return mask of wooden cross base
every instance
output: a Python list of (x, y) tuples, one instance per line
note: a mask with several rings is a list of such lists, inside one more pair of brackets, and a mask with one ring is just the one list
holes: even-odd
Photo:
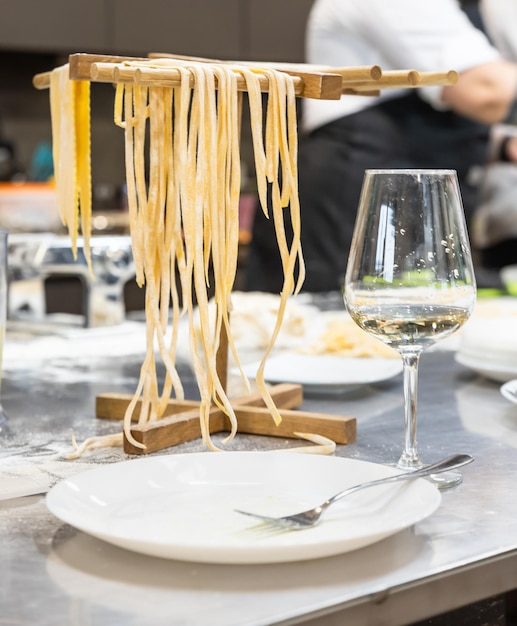
[[(279, 384), (272, 387), (271, 394), (283, 420), (277, 427), (259, 392), (231, 399), (238, 423), (238, 432), (250, 434), (297, 438), (296, 433), (310, 433), (324, 436), (339, 444), (353, 443), (356, 438), (356, 421), (355, 417), (331, 415), (291, 410), (301, 405), (303, 398), (303, 389), (299, 384)], [(201, 437), (199, 413), (199, 402), (194, 401), (170, 399), (164, 415), (161, 419), (132, 427), (131, 433), (135, 440), (144, 445), (145, 449), (136, 447), (124, 437), (124, 452), (132, 454), (146, 454)], [(96, 397), (96, 418), (122, 419), (133, 396), (126, 394), (102, 394)], [(210, 412), (210, 432), (215, 433), (230, 430), (229, 419), (219, 408), (214, 406)], [(140, 408), (140, 401), (135, 408), (133, 419), (137, 420)]]

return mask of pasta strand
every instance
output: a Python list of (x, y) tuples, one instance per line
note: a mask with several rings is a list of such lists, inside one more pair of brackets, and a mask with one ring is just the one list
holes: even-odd
[[(131, 434), (132, 417), (140, 400), (139, 425), (162, 417), (171, 396), (183, 398), (183, 388), (175, 364), (180, 317), (187, 316), (191, 331), (189, 339), (192, 364), (200, 395), (200, 424), (203, 441), (210, 450), (220, 449), (211, 441), (209, 417), (211, 406), (219, 406), (228, 416), (231, 429), (225, 444), (235, 436), (238, 422), (217, 370), (217, 355), (221, 335), (228, 336), (228, 347), (242, 371), (230, 323), (233, 290), (239, 250), (240, 147), (240, 112), (242, 97), (237, 88), (237, 76), (243, 76), (247, 87), (258, 196), (262, 211), (273, 220), (282, 264), (283, 282), (277, 319), (257, 375), (257, 384), (276, 423), (281, 419), (264, 379), (265, 362), (280, 331), (289, 296), (300, 290), (304, 274), (300, 237), (300, 214), (298, 196), (296, 107), (293, 81), (287, 74), (268, 68), (157, 59), (145, 67), (175, 66), (180, 75), (180, 86), (172, 88), (118, 83), (114, 101), (114, 123), (123, 129), (129, 221), (137, 285), (145, 286), (146, 351), (135, 392), (127, 408), (122, 425), (126, 439), (136, 447), (144, 447)], [(86, 240), (90, 237), (91, 175), (89, 161), (89, 84), (69, 82), (67, 66), (52, 72), (50, 97), (53, 134), (53, 147), (61, 215), (75, 245), (79, 224), (76, 212), (80, 206), (80, 225)], [(121, 435), (87, 439), (80, 447), (74, 443), (74, 458), (89, 448), (121, 444)], [(269, 93), (264, 124), (260, 73), (269, 79)], [(158, 356), (166, 367), (165, 379), (160, 392), (156, 367)], [(289, 219), (295, 236), (288, 243), (283, 220)], [(209, 315), (209, 291), (214, 290), (215, 316)], [(298, 268), (298, 281), (293, 279)]]

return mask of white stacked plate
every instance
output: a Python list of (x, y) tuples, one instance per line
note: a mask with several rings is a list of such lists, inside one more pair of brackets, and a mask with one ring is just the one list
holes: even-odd
[(517, 404), (517, 379), (513, 379), (506, 382), (501, 386), (501, 392), (504, 397), (509, 400), (515, 404)]
[(458, 362), (486, 377), (499, 382), (505, 382), (517, 377), (517, 316), (510, 316), (485, 319), (472, 320), (464, 327), (456, 358)]

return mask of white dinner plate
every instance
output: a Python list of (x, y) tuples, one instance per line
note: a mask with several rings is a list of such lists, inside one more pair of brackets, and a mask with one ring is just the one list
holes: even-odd
[(149, 555), (186, 561), (212, 563), (267, 563), (297, 561), (339, 554), (369, 545), (409, 527), (432, 514), (440, 504), (441, 497), (436, 487), (424, 479), (382, 486), (356, 493), (331, 507), (320, 524), (312, 529), (271, 534), (257, 532), (255, 521), (236, 512), (235, 508), (273, 515), (294, 513), (319, 503), (331, 495), (355, 483), (394, 474), (398, 470), (383, 465), (331, 456), (312, 455), (282, 451), (244, 452), (239, 451), (160, 455), (101, 466), (62, 481), (50, 490), (46, 500), (49, 510), (63, 521), (91, 535), (123, 548)]
[[(307, 392), (340, 393), (360, 385), (376, 383), (390, 379), (401, 373), (402, 369), (402, 359), (374, 358), (350, 358), (331, 355), (311, 355), (293, 352), (283, 352), (268, 358), (265, 368), (265, 380), (271, 383), (294, 383), (303, 385)], [(250, 379), (255, 377), (259, 363), (253, 363), (243, 367), (245, 373)]]
[(498, 382), (505, 382), (515, 378), (517, 375), (517, 359), (515, 367), (508, 364), (499, 364), (491, 362), (488, 358), (483, 359), (457, 352), (455, 356), (456, 359), (459, 363), (485, 377)]

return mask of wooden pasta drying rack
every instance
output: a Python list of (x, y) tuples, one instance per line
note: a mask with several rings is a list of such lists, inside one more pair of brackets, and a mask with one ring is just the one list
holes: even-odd
[[(146, 57), (132, 57), (79, 53), (69, 55), (69, 76), (71, 80), (86, 80), (92, 82), (117, 83), (121, 82), (132, 83), (144, 86), (159, 86), (170, 87), (179, 85), (180, 78), (179, 73), (174, 67), (153, 67), (153, 61), (158, 58), (176, 59), (182, 61), (221, 63), (244, 65), (251, 67), (270, 67), (286, 73), (292, 76), (296, 95), (303, 98), (338, 100), (343, 94), (352, 95), (378, 95), (381, 90), (421, 87), (427, 85), (449, 85), (457, 82), (458, 74), (454, 70), (431, 72), (420, 72), (414, 69), (404, 70), (383, 71), (378, 65), (353, 67), (336, 67), (297, 63), (255, 63), (236, 61), (224, 61), (195, 57), (188, 57), (166, 53), (151, 53)], [(50, 85), (50, 72), (43, 72), (33, 76), (33, 86), (38, 89), (47, 89)], [(261, 88), (263, 92), (268, 92), (268, 81), (266, 76), (261, 75)], [(245, 81), (241, 80), (238, 85), (242, 92), (246, 90)], [(126, 64), (136, 61), (140, 64), (133, 66)]]
[[(221, 63), (272, 68), (292, 76), (296, 97), (335, 100), (344, 94), (370, 96), (379, 94), (381, 90), (453, 84), (458, 80), (458, 74), (453, 70), (442, 72), (420, 72), (416, 70), (384, 71), (377, 65), (361, 67), (334, 67), (292, 63), (246, 63), (167, 54), (153, 53), (144, 58), (77, 53), (69, 56), (69, 79), (113, 83), (125, 82), (145, 86), (173, 87), (179, 85), (180, 72), (172, 66), (153, 66), (153, 61), (158, 58), (176, 59), (183, 61)], [(283, 421), (276, 426), (259, 392), (231, 399), (238, 422), (238, 431), (243, 433), (285, 437), (297, 437), (299, 433), (315, 433), (341, 444), (352, 443), (356, 437), (356, 418), (349, 416), (339, 416), (294, 410), (303, 403), (303, 391), (300, 384), (276, 384), (270, 390)], [(124, 435), (124, 450), (129, 453), (138, 454), (154, 452), (201, 436), (198, 402), (170, 399), (163, 418), (131, 427), (131, 435), (146, 448), (135, 447)], [(96, 397), (96, 414), (97, 418), (122, 419), (132, 398), (130, 394), (102, 394)], [(228, 341), (224, 331), (220, 338), (217, 360), (217, 371), (222, 385), (226, 390), (228, 363)], [(214, 406), (210, 413), (210, 433), (229, 430), (229, 420), (220, 409)], [(33, 84), (38, 90), (50, 87), (50, 71), (33, 76)], [(264, 73), (260, 77), (261, 91), (268, 92), (268, 77)], [(239, 91), (246, 91), (245, 81), (238, 79)], [(139, 411), (138, 402), (133, 417), (136, 421)], [(138, 60), (138, 65), (129, 64)]]

